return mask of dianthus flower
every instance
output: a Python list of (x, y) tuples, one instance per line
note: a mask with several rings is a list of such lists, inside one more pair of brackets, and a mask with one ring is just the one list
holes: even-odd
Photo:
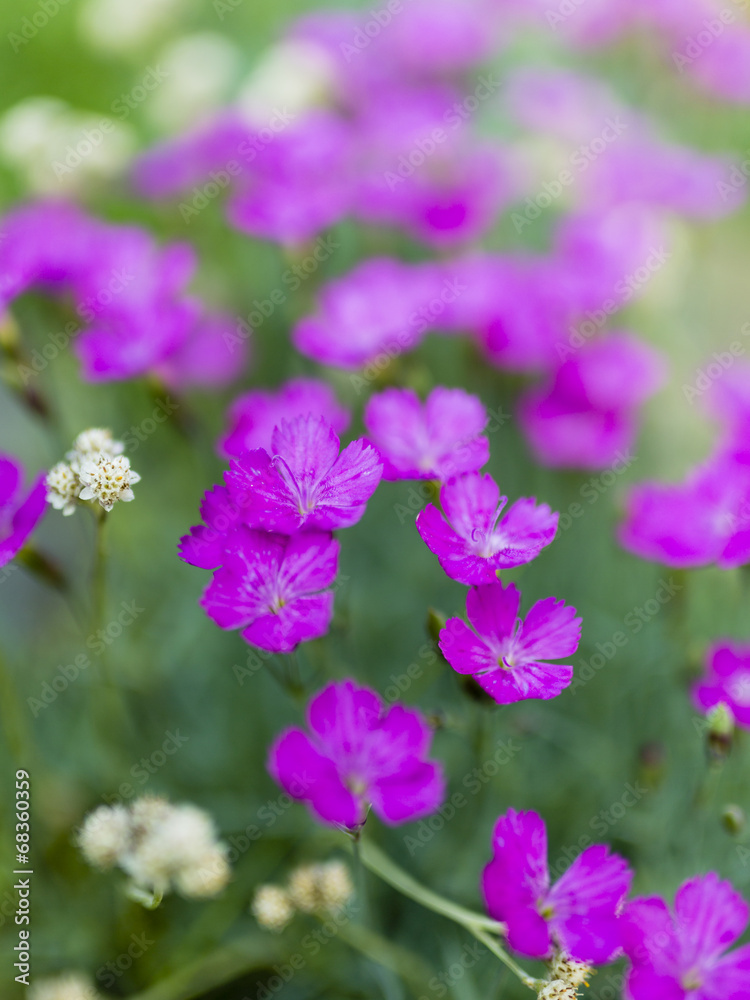
[(714, 872), (685, 881), (676, 894), (673, 915), (661, 897), (636, 898), (627, 905), (622, 920), (623, 948), (632, 965), (626, 974), (625, 995), (631, 1000), (747, 1000), (750, 996), (750, 945), (745, 945), (731, 952), (726, 951), (742, 934), (748, 922), (748, 905), (728, 881), (722, 881)]
[(552, 597), (536, 602), (522, 621), (518, 616), (521, 594), (513, 584), (504, 587), (500, 582), (471, 588), (467, 596), (467, 614), (475, 632), (460, 618), (449, 619), (440, 634), (440, 648), (453, 669), (462, 674), (469, 674), (498, 704), (507, 704), (526, 698), (553, 698), (571, 683), (573, 666), (545, 662), (570, 656), (578, 649), (582, 620), (576, 617), (575, 609)]
[(662, 361), (657, 353), (628, 334), (611, 333), (586, 346), (560, 366), (546, 385), (530, 389), (522, 397), (520, 408), (521, 423), (538, 460), (546, 465), (598, 469), (610, 465), (633, 446), (638, 426), (637, 408), (662, 384), (664, 374)]
[(281, 734), (272, 746), (269, 756), (269, 771), (290, 796), (307, 802), (314, 815), (323, 822), (353, 829), (364, 823), (369, 806), (386, 824), (397, 825), (426, 815), (438, 809), (444, 794), (444, 782), (440, 766), (426, 759), (432, 738), (430, 729), (420, 712), (397, 705), (387, 708), (376, 693), (347, 680), (329, 685), (313, 698), (308, 709), (309, 734), (298, 728), (292, 728)]
[(462, 473), (476, 471), (489, 461), (489, 443), (482, 433), (487, 423), (486, 411), (480, 400), (461, 389), (436, 387), (423, 404), (413, 390), (393, 388), (371, 397), (365, 409), (364, 420), (371, 442), (378, 450), (384, 463), (384, 479), (437, 479), (443, 481)]
[(338, 401), (332, 388), (323, 380), (302, 377), (289, 380), (276, 391), (254, 389), (236, 399), (229, 409), (229, 429), (219, 442), (220, 453), (228, 457), (239, 457), (244, 451), (261, 448), (267, 451), (271, 449), (272, 433), (283, 421), (306, 416), (323, 417), (337, 434), (343, 433), (349, 424), (350, 414)]
[(520, 498), (501, 516), (507, 501), (490, 475), (470, 473), (451, 480), (442, 487), (440, 497), (443, 513), (431, 503), (417, 516), (417, 527), (424, 542), (437, 557), (447, 575), (461, 583), (471, 585), (496, 582), (498, 570), (510, 568), (530, 562), (553, 540), (557, 529), (558, 517), (546, 504), (538, 504), (531, 498)]
[(535, 812), (519, 812), (511, 809), (498, 819), (493, 836), (494, 857), (483, 871), (482, 887), (489, 914), (495, 919), (506, 922), (508, 942), (518, 953), (537, 958), (551, 958), (555, 945), (575, 961), (596, 964), (608, 962), (618, 955), (621, 948), (620, 913), (633, 876), (624, 858), (609, 853), (607, 846), (594, 845), (584, 850), (554, 885), (550, 885), (547, 857), (547, 836), (543, 819)]
[(22, 488), (23, 469), (21, 465), (9, 455), (0, 455), (0, 567), (5, 565), (18, 554), (43, 516), (46, 505), (45, 476), (37, 477), (27, 493)]
[(707, 652), (705, 677), (693, 687), (693, 701), (699, 710), (707, 712), (721, 704), (726, 705), (737, 723), (744, 728), (750, 728), (750, 646), (740, 643), (722, 641), (714, 644)]
[(691, 568), (715, 563), (724, 570), (743, 565), (750, 560), (750, 466), (725, 455), (719, 454), (691, 472), (685, 481), (679, 484), (644, 483), (632, 488), (626, 502), (626, 518), (619, 531), (620, 542), (629, 551), (645, 559), (656, 561), (675, 568)]
[(441, 292), (433, 265), (408, 265), (389, 258), (373, 258), (361, 264), (348, 274), (325, 285), (319, 293), (318, 310), (314, 316), (301, 319), (293, 331), (294, 346), (303, 354), (321, 363), (349, 369), (361, 368), (383, 355), (387, 360), (415, 348), (423, 338), (430, 322), (421, 313)]
[(237, 529), (230, 551), (223, 558), (222, 568), (216, 571), (201, 601), (206, 613), (223, 629), (242, 629), (242, 636), (248, 643), (273, 652), (290, 652), (300, 643), (325, 634), (333, 612), (333, 592), (329, 589), (337, 573), (339, 544), (326, 532), (306, 531), (289, 536), (253, 530), (242, 526)]
[(273, 432), (270, 452), (260, 449), (244, 453), (238, 460), (233, 460), (225, 479), (232, 498), (241, 497), (247, 524), (264, 530), (291, 533), (303, 527), (330, 530), (351, 526), (360, 520), (381, 478), (382, 466), (376, 450), (362, 440), (351, 442), (341, 453), (339, 438), (326, 420), (309, 415), (289, 421), (284, 420)]

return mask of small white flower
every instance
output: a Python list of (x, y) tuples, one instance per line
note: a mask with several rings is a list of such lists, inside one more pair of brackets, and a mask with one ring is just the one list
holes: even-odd
[(574, 960), (559, 952), (552, 961), (550, 976), (553, 980), (562, 980), (574, 988), (584, 984), (588, 985), (588, 979), (594, 974), (594, 970), (591, 966)]
[(303, 865), (294, 870), (289, 877), (288, 894), (295, 907), (302, 912), (311, 913), (318, 911), (337, 910), (346, 904), (353, 894), (354, 888), (347, 865), (340, 861), (332, 861), (325, 864)]
[(111, 511), (117, 501), (130, 502), (135, 498), (131, 487), (140, 481), (141, 476), (131, 469), (129, 459), (121, 455), (110, 457), (100, 454), (96, 458), (88, 459), (82, 462), (79, 475), (83, 488), (78, 496), (83, 500), (97, 500), (105, 510)]
[(29, 1000), (100, 1000), (101, 996), (88, 976), (75, 972), (69, 972), (57, 977), (37, 980), (31, 987), (28, 994)]
[(61, 510), (64, 516), (69, 516), (75, 512), (81, 486), (78, 476), (71, 466), (65, 462), (59, 462), (48, 473), (45, 481), (47, 490), (47, 500), (56, 510)]
[(544, 985), (538, 994), (538, 1000), (576, 1000), (578, 993), (575, 987), (571, 986), (563, 980), (555, 980)]
[(78, 844), (86, 860), (92, 865), (101, 869), (109, 869), (115, 865), (128, 848), (131, 835), (131, 819), (128, 810), (120, 804), (112, 807), (102, 806), (87, 816), (78, 834)]
[(323, 865), (320, 882), (320, 888), (324, 908), (336, 910), (344, 906), (354, 894), (354, 887), (348, 866), (342, 861), (334, 860)]
[(196, 860), (194, 864), (185, 868), (176, 875), (175, 885), (178, 892), (187, 897), (194, 898), (209, 898), (217, 895), (225, 888), (229, 881), (231, 873), (230, 867), (226, 857), (226, 850), (222, 844), (211, 849), (202, 857)]
[(67, 453), (66, 457), (76, 472), (80, 472), (80, 467), (86, 460), (95, 459), (99, 454), (112, 458), (123, 453), (125, 449), (124, 443), (114, 439), (111, 430), (102, 428), (91, 428), (79, 434), (74, 443), (72, 450)]
[(267, 884), (259, 886), (256, 891), (252, 905), (252, 912), (260, 926), (277, 933), (282, 931), (294, 916), (295, 908), (287, 892), (279, 886)]

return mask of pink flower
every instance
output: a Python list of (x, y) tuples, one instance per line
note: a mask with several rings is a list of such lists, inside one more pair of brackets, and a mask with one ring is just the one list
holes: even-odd
[(205, 493), (200, 509), (204, 524), (191, 528), (190, 533), (180, 539), (179, 554), (184, 561), (199, 568), (214, 569), (222, 565), (226, 556), (232, 552), (234, 534), (245, 522), (243, 503), (233, 499), (225, 486), (217, 485)]
[(723, 702), (729, 707), (737, 723), (745, 728), (750, 728), (750, 645), (723, 641), (713, 645), (708, 651), (705, 678), (693, 687), (693, 701), (698, 709), (705, 712)]
[(450, 481), (442, 487), (440, 496), (443, 514), (431, 503), (417, 517), (417, 529), (430, 550), (437, 555), (441, 566), (449, 577), (467, 585), (497, 582), (497, 570), (521, 565), (531, 561), (553, 540), (557, 529), (558, 516), (545, 504), (537, 505), (534, 499), (524, 498), (515, 502), (501, 518), (507, 499), (500, 496), (498, 485), (489, 475), (470, 473)]
[(365, 410), (364, 421), (372, 443), (379, 451), (384, 463), (384, 479), (438, 479), (443, 481), (465, 472), (476, 471), (489, 461), (489, 443), (482, 433), (487, 423), (487, 414), (480, 400), (461, 389), (436, 387), (423, 405), (414, 390), (392, 388), (370, 398)]
[(483, 871), (482, 888), (490, 917), (506, 923), (510, 946), (522, 954), (536, 958), (549, 958), (555, 945), (576, 961), (601, 965), (616, 957), (621, 948), (620, 911), (630, 886), (632, 874), (625, 860), (609, 853), (608, 847), (597, 844), (584, 850), (555, 884), (551, 886), (547, 861), (547, 836), (543, 819), (535, 812), (519, 812), (512, 809), (498, 819), (493, 836), (493, 858)]
[(309, 735), (299, 728), (291, 728), (280, 735), (270, 750), (268, 767), (272, 775), (292, 797), (306, 801), (315, 817), (325, 823), (354, 829), (364, 823), (369, 806), (386, 824), (395, 825), (419, 818), (435, 811), (443, 801), (445, 785), (440, 766), (426, 759), (432, 736), (429, 726), (418, 711), (397, 705), (387, 708), (375, 692), (347, 680), (330, 684), (311, 701), (308, 710)]
[(260, 449), (244, 453), (240, 459), (232, 461), (225, 478), (232, 498), (241, 498), (247, 524), (266, 530), (291, 533), (303, 527), (330, 530), (352, 526), (363, 517), (367, 503), (381, 479), (382, 465), (374, 448), (360, 440), (352, 442), (339, 454), (339, 438), (323, 418), (308, 416), (284, 422), (273, 431), (271, 452)]
[(229, 429), (219, 442), (219, 450), (224, 456), (239, 457), (244, 451), (262, 448), (270, 451), (273, 431), (282, 421), (310, 415), (324, 418), (337, 434), (343, 433), (349, 424), (350, 414), (338, 401), (332, 388), (322, 380), (304, 377), (289, 380), (275, 392), (259, 389), (253, 390), (240, 396), (229, 408)]
[(4, 566), (17, 555), (43, 516), (46, 506), (46, 489), (43, 475), (36, 479), (28, 492), (24, 492), (22, 486), (23, 470), (20, 464), (9, 455), (0, 455), (0, 567)]
[(320, 293), (318, 314), (299, 321), (293, 333), (294, 346), (303, 354), (321, 363), (349, 369), (361, 368), (383, 354), (386, 360), (415, 348), (421, 340), (428, 326), (428, 321), (419, 313), (435, 298), (440, 302), (435, 270), (431, 265), (409, 265), (387, 258), (372, 258), (361, 264), (347, 275), (328, 284)]
[(521, 594), (512, 583), (506, 587), (498, 582), (471, 588), (467, 596), (467, 613), (474, 632), (462, 619), (450, 618), (441, 632), (439, 644), (445, 658), (458, 673), (472, 675), (479, 685), (500, 705), (530, 698), (548, 699), (558, 695), (572, 682), (573, 666), (545, 662), (573, 655), (580, 641), (581, 619), (576, 617), (576, 610), (553, 597), (537, 602), (522, 621), (518, 616)]
[(288, 536), (256, 531), (240, 525), (233, 537), (231, 551), (223, 554), (223, 567), (216, 571), (200, 602), (208, 614), (222, 629), (242, 629), (242, 636), (248, 643), (273, 652), (290, 652), (301, 642), (322, 636), (327, 631), (333, 611), (333, 592), (326, 589), (333, 583), (337, 570), (339, 545), (330, 534), (310, 531)]
[(622, 918), (623, 948), (632, 965), (626, 975), (624, 996), (629, 1000), (748, 1000), (750, 996), (750, 944), (727, 953), (727, 949), (741, 936), (748, 922), (748, 905), (730, 884), (712, 872), (686, 881), (675, 895), (674, 916), (661, 897), (637, 898), (628, 904)]
[(619, 531), (620, 542), (629, 551), (643, 558), (677, 568), (690, 568), (715, 563), (722, 569), (734, 568), (750, 561), (750, 466), (720, 454), (693, 471), (682, 484), (643, 483), (631, 489), (626, 505), (626, 518)]
[(545, 385), (527, 390), (520, 402), (520, 417), (537, 459), (545, 465), (597, 469), (607, 467), (633, 447), (638, 426), (637, 409), (660, 385), (664, 378), (664, 365), (659, 355), (651, 348), (625, 333), (610, 333), (588, 345), (562, 364)]

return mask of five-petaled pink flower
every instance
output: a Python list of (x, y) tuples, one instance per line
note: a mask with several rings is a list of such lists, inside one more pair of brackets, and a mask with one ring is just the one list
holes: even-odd
[(714, 872), (688, 880), (677, 891), (673, 915), (661, 897), (638, 898), (629, 903), (622, 918), (623, 948), (632, 965), (626, 976), (624, 995), (628, 1000), (748, 1000), (750, 996), (750, 945), (745, 945), (727, 954), (727, 949), (740, 937), (748, 923), (749, 907), (728, 881), (722, 881)]
[(328, 530), (348, 527), (359, 521), (381, 478), (382, 465), (375, 449), (362, 440), (353, 441), (339, 454), (339, 438), (324, 418), (306, 416), (283, 422), (273, 431), (271, 453), (261, 449), (245, 452), (240, 459), (231, 461), (231, 467), (225, 478), (231, 496), (241, 500), (247, 523), (262, 530), (292, 533), (304, 527)]
[(436, 387), (423, 404), (413, 390), (392, 388), (370, 398), (363, 417), (371, 441), (378, 450), (384, 463), (383, 477), (388, 480), (411, 479), (436, 479), (444, 481), (463, 473), (477, 471), (489, 461), (489, 442), (482, 434), (487, 424), (487, 414), (480, 400), (461, 389)]
[(232, 551), (224, 556), (222, 568), (216, 571), (201, 601), (206, 613), (223, 629), (242, 629), (242, 636), (248, 643), (273, 652), (291, 652), (300, 642), (319, 637), (327, 631), (333, 612), (333, 592), (326, 589), (333, 583), (337, 570), (339, 545), (328, 532), (302, 532), (289, 537), (283, 535), (258, 531), (242, 526), (237, 529), (232, 540)]
[(449, 577), (467, 585), (496, 582), (498, 570), (517, 566), (530, 562), (553, 540), (557, 529), (558, 517), (546, 504), (537, 505), (535, 499), (523, 498), (515, 502), (501, 518), (507, 499), (500, 496), (498, 485), (489, 475), (470, 473), (450, 481), (442, 487), (440, 497), (444, 515), (431, 503), (417, 517), (417, 529), (430, 550), (437, 555), (443, 569)]
[(24, 494), (22, 487), (22, 467), (10, 456), (0, 454), (0, 568), (14, 558), (24, 545), (46, 510), (46, 489), (43, 476), (37, 478), (28, 493)]
[(547, 837), (544, 822), (536, 812), (519, 812), (512, 809), (498, 819), (493, 836), (494, 857), (483, 871), (482, 887), (489, 915), (507, 924), (508, 943), (519, 953), (536, 958), (549, 958), (555, 946), (577, 961), (601, 965), (615, 958), (621, 949), (620, 912), (633, 875), (626, 861), (602, 845), (594, 845), (584, 850), (554, 885), (550, 885), (547, 857)]
[(576, 617), (576, 609), (553, 597), (537, 602), (522, 621), (518, 617), (521, 594), (512, 583), (506, 587), (498, 582), (472, 588), (467, 595), (467, 613), (475, 632), (462, 619), (450, 618), (441, 632), (439, 646), (450, 665), (459, 673), (472, 675), (479, 685), (499, 704), (507, 704), (529, 698), (553, 698), (569, 685), (573, 676), (573, 666), (544, 662), (570, 656), (577, 650), (580, 639), (581, 619)]
[(418, 711), (397, 705), (388, 708), (374, 691), (348, 680), (329, 685), (313, 698), (308, 708), (309, 735), (299, 728), (291, 728), (280, 735), (271, 748), (268, 767), (272, 775), (291, 796), (306, 801), (315, 816), (326, 823), (353, 829), (364, 823), (369, 806), (388, 825), (400, 824), (433, 813), (443, 801), (445, 787), (441, 766), (427, 759), (432, 736), (429, 726)]

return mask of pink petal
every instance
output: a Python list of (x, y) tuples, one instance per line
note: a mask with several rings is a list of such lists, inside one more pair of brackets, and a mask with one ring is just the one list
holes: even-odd
[(461, 674), (473, 674), (494, 669), (498, 664), (497, 658), (484, 640), (477, 636), (461, 619), (454, 618), (448, 620), (445, 627), (441, 630), (439, 644), (441, 651), (452, 668)]
[(509, 704), (526, 699), (537, 698), (546, 700), (558, 696), (573, 680), (573, 668), (568, 665), (529, 662), (513, 668), (500, 667), (490, 672), (475, 676), (476, 682), (499, 704)]
[(735, 950), (718, 961), (706, 976), (702, 988), (699, 992), (700, 1000), (750, 1000), (750, 943)]
[(490, 636), (500, 640), (509, 638), (514, 632), (520, 604), (521, 595), (515, 585), (509, 584), (506, 588), (501, 582), (474, 587), (468, 592), (466, 606), (470, 622), (481, 636)]
[(520, 627), (514, 646), (530, 660), (556, 659), (570, 656), (576, 652), (580, 639), (582, 619), (575, 617), (577, 610), (552, 596), (536, 603), (530, 610)]
[(706, 962), (715, 959), (731, 945), (742, 933), (748, 923), (749, 907), (740, 894), (727, 881), (723, 881), (714, 873), (688, 880), (678, 891), (675, 900), (675, 909), (677, 932), (686, 951), (694, 956), (696, 962)]
[(269, 750), (268, 770), (277, 782), (294, 798), (306, 800), (315, 814), (326, 823), (351, 827), (355, 826), (363, 819), (360, 802), (344, 785), (333, 762), (319, 753), (305, 733), (298, 729), (290, 729), (280, 735)]
[(265, 614), (259, 617), (244, 629), (242, 633), (244, 639), (249, 643), (272, 652), (291, 652), (299, 643), (321, 637), (328, 631), (333, 613), (334, 594), (330, 591), (320, 594), (301, 596), (287, 604), (275, 614)]
[(362, 517), (367, 502), (375, 491), (382, 477), (382, 464), (376, 450), (362, 440), (353, 442), (345, 448), (320, 486), (317, 496), (316, 508), (309, 525), (327, 528), (340, 528), (352, 526)]
[(440, 766), (434, 763), (412, 760), (408, 765), (400, 769), (398, 774), (380, 779), (373, 784), (370, 790), (373, 808), (383, 821), (390, 825), (394, 825), (420, 818), (437, 810), (444, 799), (445, 791), (445, 781)]

